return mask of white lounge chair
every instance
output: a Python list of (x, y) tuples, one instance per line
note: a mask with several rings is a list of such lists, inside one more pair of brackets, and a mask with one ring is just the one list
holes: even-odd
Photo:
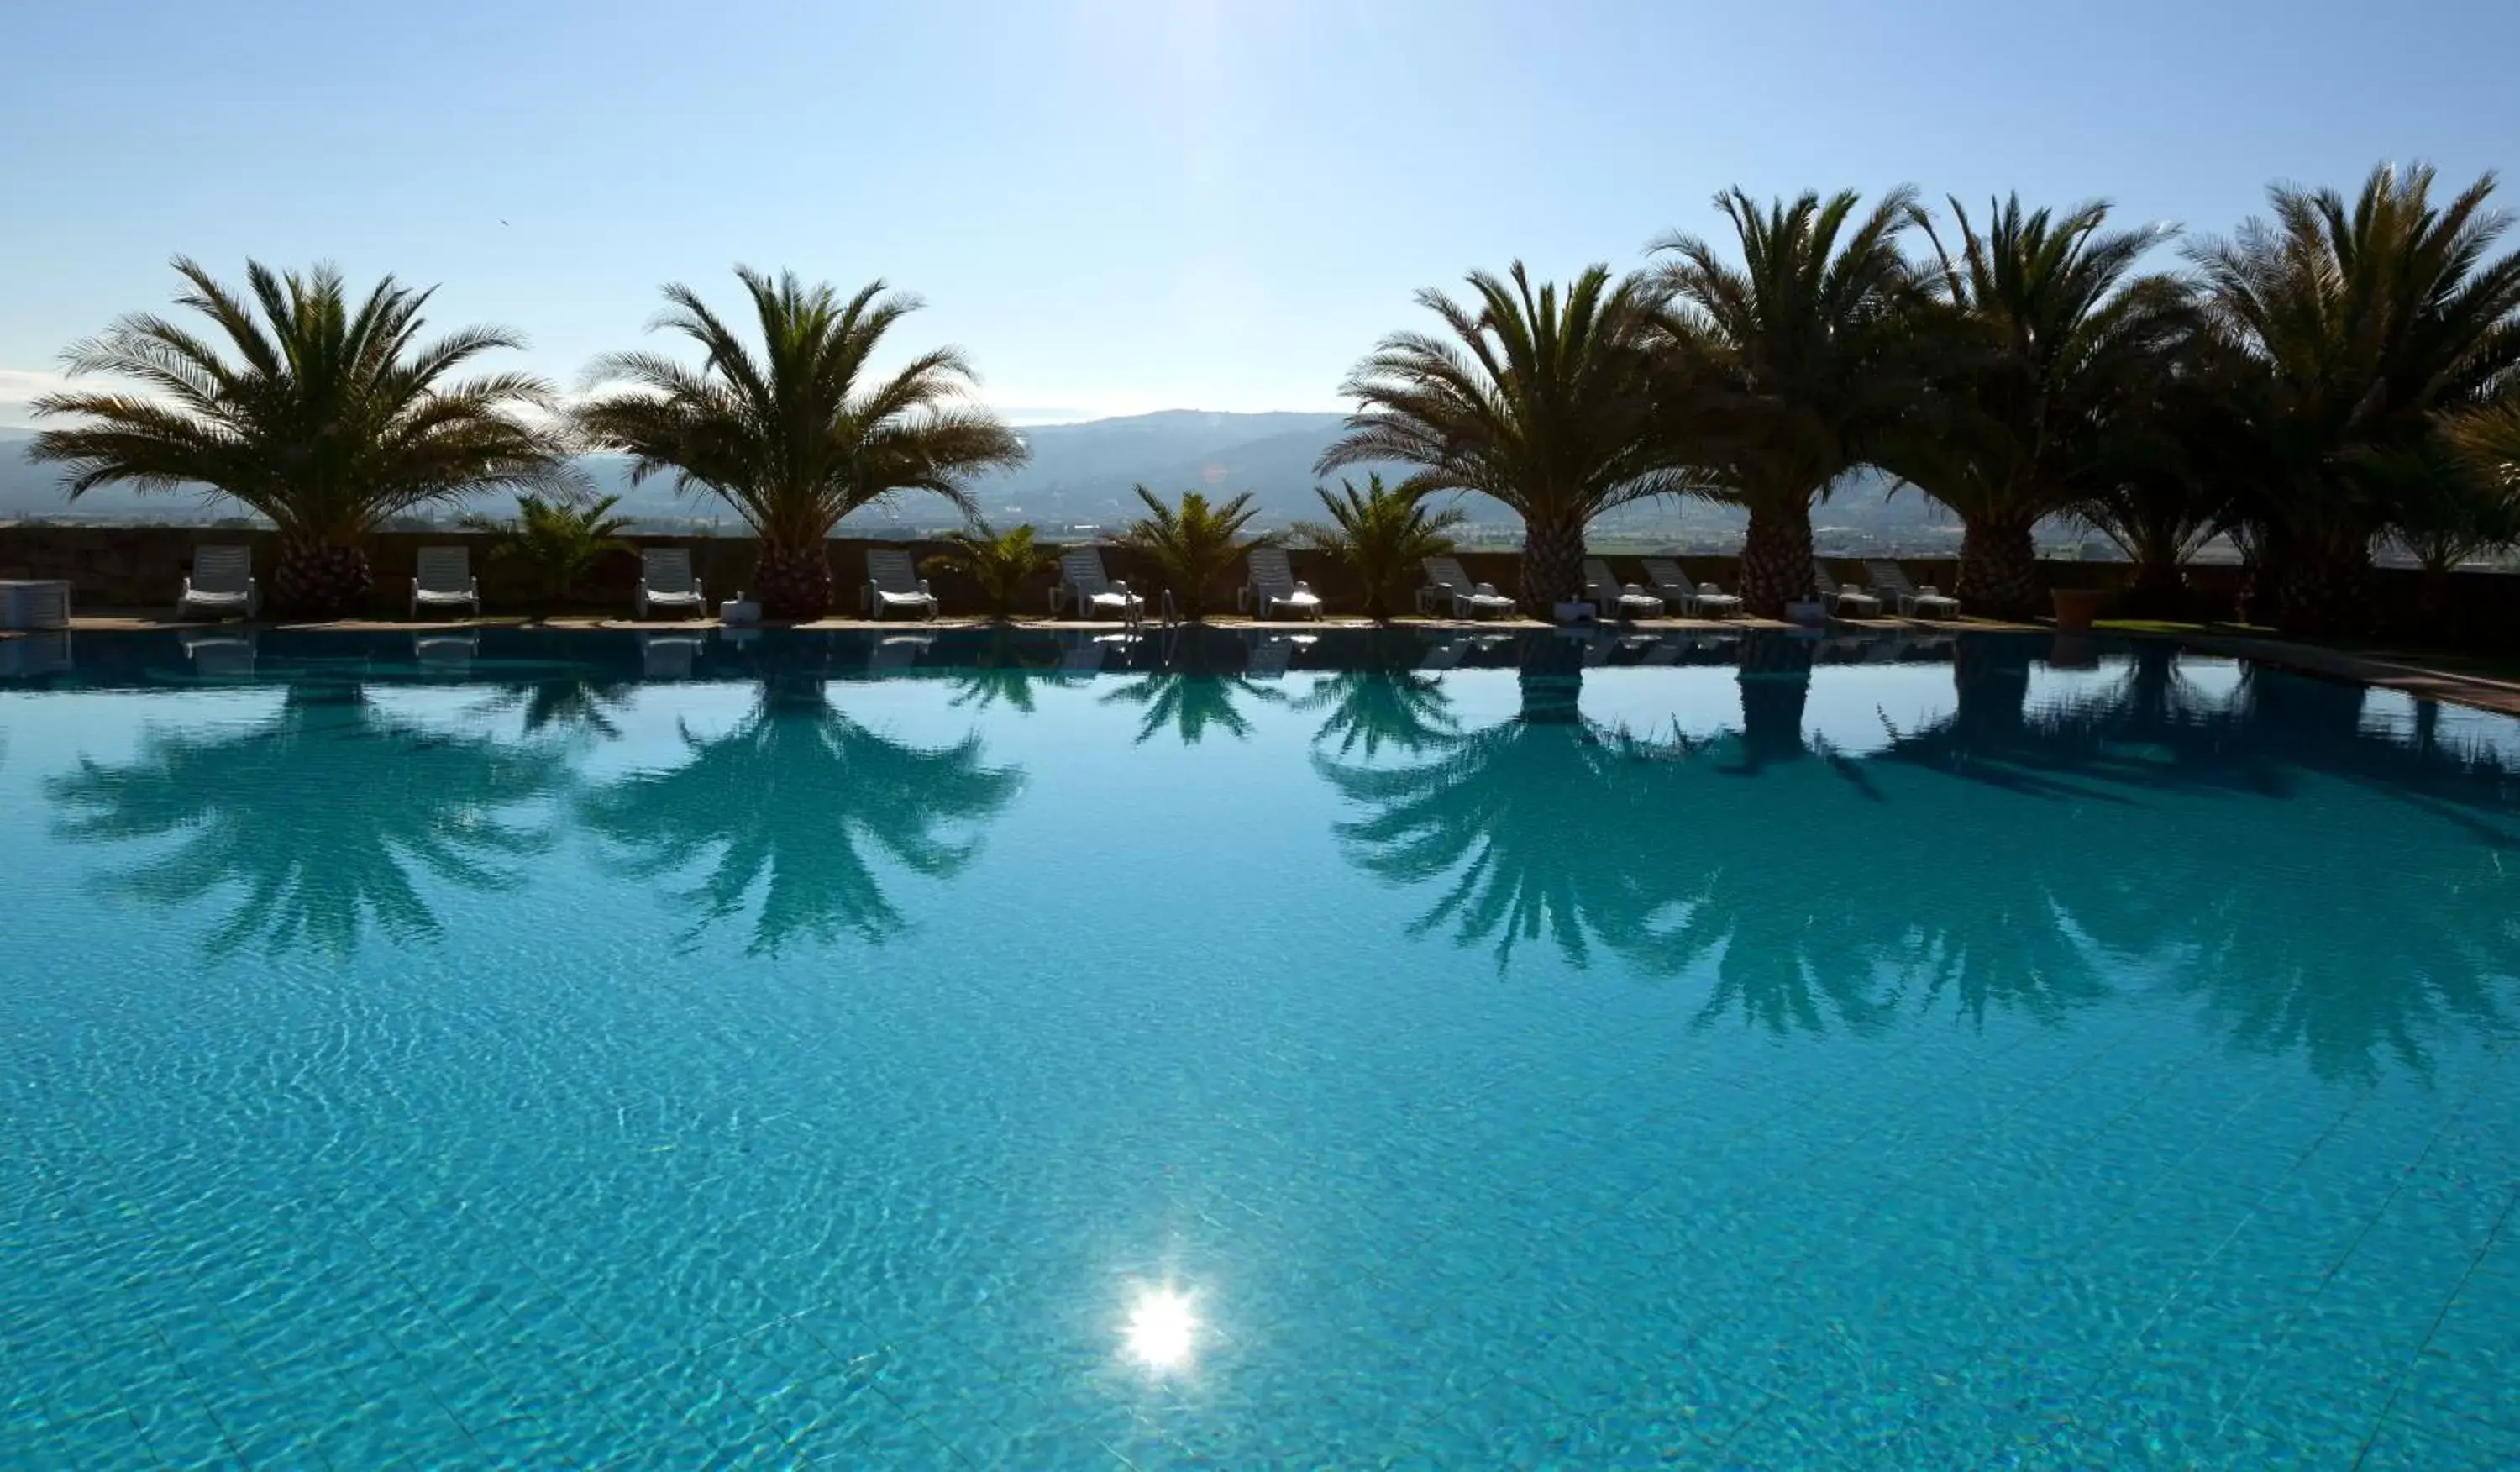
[(642, 557), (643, 572), (636, 601), (636, 617), (644, 621), (659, 608), (683, 611), (694, 617), (705, 617), (706, 605), (701, 580), (693, 574), (690, 549), (669, 547), (643, 549)]
[(879, 622), (888, 609), (917, 610), (924, 619), (934, 619), (941, 608), (928, 582), (919, 575), (909, 551), (898, 548), (870, 548), (866, 555), (868, 580), (863, 589), (862, 611)]
[(175, 614), (179, 620), (198, 610), (217, 617), (236, 616), (252, 618), (259, 612), (259, 586), (251, 572), (250, 547), (243, 545), (224, 544), (196, 546), (191, 574), (184, 579)]
[(1834, 615), (1845, 615), (1850, 605), (1854, 610), (1853, 617), (1877, 618), (1881, 611), (1881, 602), (1861, 584), (1839, 582), (1823, 562), (1816, 558), (1814, 563), (1815, 586), (1819, 600), (1828, 612)]
[(1894, 606), (1901, 616), (1932, 620), (1958, 618), (1961, 606), (1958, 599), (1941, 593), (1932, 585), (1917, 586), (1912, 582), (1903, 567), (1895, 562), (1869, 559), (1865, 565), (1872, 588), (1895, 599)]
[(699, 635), (685, 633), (644, 633), (640, 635), (644, 677), (651, 679), (669, 679), (690, 678), (694, 672), (695, 662), (704, 643)]
[(481, 609), (477, 580), (470, 570), (468, 549), (462, 546), (422, 547), (416, 554), (416, 575), (412, 581), (410, 612), (416, 619), (424, 608), (468, 608), (472, 617), (479, 617)]
[(1741, 612), (1742, 602), (1737, 596), (1724, 592), (1716, 582), (1692, 582), (1674, 559), (1647, 558), (1642, 561), (1647, 576), (1649, 590), (1669, 603), (1679, 603), (1685, 617), (1731, 617)]
[(1514, 600), (1498, 592), (1492, 584), (1471, 582), (1456, 559), (1448, 557), (1426, 557), (1421, 564), (1428, 583), (1417, 591), (1417, 606), (1421, 615), (1431, 612), (1437, 605), (1448, 605), (1454, 617), (1477, 617), (1483, 613), (1502, 616), (1510, 615), (1517, 609)]
[(1262, 619), (1273, 618), (1281, 607), (1291, 610), (1300, 616), (1318, 620), (1324, 615), (1323, 600), (1304, 583), (1293, 578), (1288, 556), (1283, 548), (1270, 546), (1254, 548), (1247, 557), (1248, 581), (1238, 597), (1238, 611), (1255, 614)]
[(1072, 601), (1081, 620), (1109, 615), (1133, 625), (1143, 621), (1147, 601), (1129, 590), (1126, 581), (1107, 578), (1098, 548), (1090, 547), (1070, 548), (1060, 555), (1061, 581), (1051, 589), (1051, 611), (1055, 618)]
[(1594, 603), (1600, 618), (1662, 617), (1667, 611), (1666, 600), (1646, 591), (1640, 584), (1620, 582), (1613, 577), (1603, 559), (1586, 559), (1582, 564), (1586, 599)]

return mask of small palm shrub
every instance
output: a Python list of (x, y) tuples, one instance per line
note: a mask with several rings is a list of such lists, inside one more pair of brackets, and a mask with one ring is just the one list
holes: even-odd
[(1025, 582), (1057, 566), (1057, 556), (1035, 540), (1035, 529), (1027, 524), (1000, 530), (983, 520), (976, 519), (967, 528), (944, 535), (948, 550), (925, 559), (922, 571), (948, 573), (968, 578), (980, 588), (994, 620), (1008, 620)]
[(608, 495), (582, 504), (527, 493), (518, 497), (518, 516), (511, 522), (501, 523), (479, 518), (469, 519), (468, 525), (496, 535), (488, 556), (494, 561), (518, 563), (528, 571), (542, 599), (549, 605), (568, 602), (585, 574), (602, 559), (633, 549), (621, 536), (627, 520), (609, 514), (620, 498)]
[(1457, 508), (1430, 512), (1421, 493), (1388, 487), (1377, 473), (1361, 492), (1352, 482), (1342, 481), (1339, 495), (1317, 485), (1316, 491), (1331, 520), (1327, 524), (1299, 523), (1294, 532), (1307, 546), (1329, 555), (1349, 571), (1364, 586), (1366, 612), (1376, 621), (1387, 621), (1409, 585), (1411, 572), (1426, 558), (1451, 554), (1457, 547), (1449, 531), (1466, 521), (1465, 513)]
[(1247, 491), (1213, 506), (1201, 491), (1185, 491), (1177, 507), (1167, 505), (1141, 483), (1135, 490), (1149, 512), (1127, 529), (1120, 541), (1151, 559), (1165, 578), (1183, 617), (1196, 621), (1205, 616), (1207, 591), (1229, 579), (1239, 560), (1253, 547), (1267, 543), (1271, 538), (1241, 534), (1256, 514)]

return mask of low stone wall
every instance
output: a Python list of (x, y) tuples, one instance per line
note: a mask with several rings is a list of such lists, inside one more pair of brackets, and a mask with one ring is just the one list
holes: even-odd
[[(256, 571), (267, 578), (278, 551), (274, 533), (181, 527), (0, 526), (0, 576), (68, 579), (77, 607), (93, 610), (170, 609), (196, 545), (243, 542), (252, 546)], [(384, 532), (368, 539), (377, 585), (371, 613), (388, 618), (405, 610), (417, 550), (424, 545), (466, 545), (491, 613), (628, 612), (637, 579), (637, 558), (626, 555), (606, 559), (587, 575), (573, 608), (546, 608), (524, 571), (490, 556), (494, 538), (478, 532)], [(2420, 577), (2412, 572), (2383, 568), (2373, 577), (2374, 612), (2381, 626), (2433, 642), (2500, 649), (2520, 646), (2520, 576), (2483, 572), (2453, 575), (2441, 610), (2424, 609)], [(635, 536), (633, 544), (687, 546), (713, 601), (749, 586), (757, 547), (751, 538)], [(2236, 618), (2244, 582), (2236, 566), (2191, 568), (2192, 618)], [(1318, 553), (1292, 551), (1292, 569), (1340, 612), (1361, 610), (1364, 590), (1337, 564)], [(843, 616), (857, 612), (867, 548), (901, 544), (840, 537), (829, 543)], [(2048, 586), (2120, 588), (2132, 572), (2124, 564), (2050, 562), (2040, 565)], [(1470, 550), (1460, 556), (1467, 575), (1512, 593), (1519, 583), (1519, 553)], [(1163, 583), (1152, 566), (1128, 548), (1103, 548), (1106, 571), (1146, 591)], [(932, 582), (948, 613), (981, 612), (980, 591), (964, 579), (937, 574)], [(1735, 586), (1738, 569), (1729, 555), (1677, 558), (1689, 577)], [(1900, 558), (1913, 582), (1951, 589), (1958, 570), (1950, 558)], [(1019, 614), (1046, 613), (1051, 575), (1027, 586), (1016, 606)], [(1608, 556), (1614, 575), (1642, 580), (1636, 557)], [(1209, 592), (1212, 612), (1234, 609), (1232, 581)], [(1859, 559), (1828, 559), (1832, 569), (1853, 581), (1863, 572)], [(942, 545), (922, 541), (911, 546), (922, 561)]]

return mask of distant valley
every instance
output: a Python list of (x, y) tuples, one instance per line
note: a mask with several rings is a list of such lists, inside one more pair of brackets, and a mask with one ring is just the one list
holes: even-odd
[[(1264, 525), (1275, 528), (1323, 516), (1314, 488), (1325, 481), (1311, 469), (1343, 423), (1337, 414), (1168, 412), (1023, 429), (1033, 459), (1022, 468), (979, 482), (973, 488), (986, 516), (1002, 525), (1030, 522), (1045, 529), (1118, 529), (1139, 513), (1132, 487), (1142, 483), (1167, 498), (1194, 488), (1219, 498), (1249, 491)], [(235, 513), (187, 496), (144, 496), (120, 488), (95, 491), (72, 506), (64, 498), (57, 470), (25, 461), (22, 451), (30, 431), (0, 429), (0, 519), (64, 518), (196, 522)], [(1846, 485), (1822, 508), (1815, 522), (1849, 533), (1849, 545), (1893, 542), (1925, 546), (1951, 541), (1958, 531), (1948, 516), (1912, 491), (1891, 496), (1888, 482), (1868, 477)], [(625, 460), (591, 455), (579, 462), (596, 490), (622, 495), (620, 512), (646, 522), (738, 529), (733, 516), (705, 497), (678, 497), (665, 477), (630, 486)], [(1598, 535), (1712, 547), (1737, 541), (1741, 518), (1724, 507), (1690, 502), (1642, 505), (1614, 514), (1598, 527)], [(953, 525), (952, 512), (931, 498), (912, 496), (896, 507), (869, 509), (843, 523), (842, 531), (875, 536)], [(1462, 498), (1481, 539), (1510, 537), (1518, 528), (1513, 516), (1482, 496)], [(504, 497), (485, 497), (472, 509), (494, 516), (505, 510)], [(1374, 466), (1342, 473), (1361, 483)], [(1380, 468), (1395, 479), (1401, 468)]]

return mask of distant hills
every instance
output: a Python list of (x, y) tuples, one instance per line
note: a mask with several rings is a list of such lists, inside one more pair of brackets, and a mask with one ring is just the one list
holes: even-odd
[[(1312, 467), (1339, 430), (1343, 416), (1328, 413), (1164, 412), (1020, 430), (1033, 455), (1027, 466), (978, 483), (973, 489), (988, 518), (1003, 525), (1028, 521), (1045, 529), (1118, 528), (1139, 513), (1132, 486), (1141, 483), (1168, 497), (1192, 488), (1220, 497), (1250, 491), (1263, 524), (1274, 527), (1321, 517)], [(186, 522), (229, 513), (181, 496), (144, 496), (118, 489), (94, 492), (70, 508), (59, 487), (59, 473), (23, 459), (28, 431), (0, 429), (0, 519), (34, 517), (127, 518)], [(1949, 517), (1912, 492), (1890, 497), (1886, 481), (1869, 477), (1844, 486), (1814, 518), (1823, 527), (1845, 529), (1858, 541), (1932, 542), (1957, 532)], [(1724, 508), (1693, 503), (1641, 505), (1604, 520), (1601, 532), (1715, 545), (1737, 539), (1741, 518)], [(712, 502), (676, 496), (664, 478), (630, 487), (624, 460), (591, 455), (581, 463), (598, 490), (623, 495), (621, 512), (645, 520), (733, 519)], [(950, 525), (951, 511), (925, 498), (910, 498), (900, 507), (852, 516), (843, 529), (864, 535)], [(1482, 496), (1463, 499), (1472, 521), (1504, 529), (1515, 524), (1510, 514)], [(475, 509), (495, 515), (505, 507), (486, 497)], [(1358, 467), (1342, 474), (1360, 482), (1375, 467)], [(1381, 467), (1393, 479), (1401, 468)]]

